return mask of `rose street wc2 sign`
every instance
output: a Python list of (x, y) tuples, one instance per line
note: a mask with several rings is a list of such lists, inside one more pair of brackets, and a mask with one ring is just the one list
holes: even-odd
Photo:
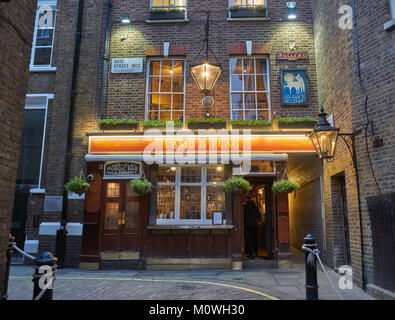
[(143, 58), (113, 58), (112, 61), (111, 72), (114, 73), (142, 73), (143, 71)]

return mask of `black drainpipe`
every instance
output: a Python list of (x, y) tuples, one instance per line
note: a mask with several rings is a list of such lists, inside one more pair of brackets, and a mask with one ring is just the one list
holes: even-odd
[(111, 4), (111, 0), (107, 0), (106, 5), (105, 29), (104, 32), (104, 47), (103, 58), (102, 75), (101, 79), (100, 96), (98, 111), (98, 118), (100, 118), (102, 114), (103, 105), (104, 91), (104, 84), (106, 76), (107, 70), (107, 62), (109, 58), (107, 57), (108, 47), (108, 39), (109, 21)]
[[(69, 113), (66, 150), (64, 177), (64, 183), (66, 183), (69, 177), (69, 171), (71, 162), (72, 146), (73, 132), (72, 134), (75, 104), (77, 93), (76, 87), (77, 85), (77, 79), (80, 57), (82, 22), (83, 14), (84, 0), (79, 0), (78, 7), (77, 29), (75, 35), (75, 43), (73, 67)], [(63, 187), (63, 200), (61, 222), (61, 228), (57, 231), (56, 240), (56, 256), (58, 259), (58, 268), (64, 268), (66, 252), (66, 235), (67, 233), (65, 229), (67, 221), (68, 201), (68, 193)]]

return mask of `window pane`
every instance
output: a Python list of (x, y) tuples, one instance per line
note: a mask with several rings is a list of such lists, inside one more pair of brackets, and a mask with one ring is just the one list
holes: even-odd
[(161, 85), (160, 90), (162, 92), (171, 92), (171, 77), (162, 77), (161, 81)]
[(40, 6), (38, 23), (38, 28), (51, 28), (55, 26), (56, 16), (56, 6), (50, 6), (53, 9), (51, 10), (47, 10), (47, 8), (48, 6)]
[(208, 219), (212, 219), (212, 212), (219, 211), (221, 211), (225, 213), (225, 194), (224, 190), (222, 186), (208, 186), (207, 188), (207, 192), (206, 213), (206, 218)]
[(162, 0), (152, 0), (152, 6), (162, 6)]
[(162, 105), (161, 103), (160, 110), (160, 120), (172, 120), (171, 105)]
[(264, 6), (265, 4), (265, 0), (255, 0), (255, 5), (258, 6)]
[(174, 61), (173, 74), (173, 75), (178, 76), (183, 76), (184, 74), (184, 70), (183, 65), (184, 67), (184, 61)]
[(37, 185), (39, 180), (39, 176), (41, 160), (42, 145), (44, 125), (45, 115), (45, 110), (25, 110), (24, 115), (23, 129), (18, 171), (17, 184), (26, 184)]
[(161, 73), (162, 75), (171, 76), (172, 74), (172, 61), (162, 61), (162, 73)]
[(244, 74), (253, 74), (255, 73), (254, 64), (254, 59), (244, 59)]
[(181, 192), (180, 215), (180, 219), (201, 219), (201, 186), (181, 186)]
[(106, 203), (105, 212), (105, 229), (118, 229), (119, 206), (119, 203), (115, 203), (111, 202), (112, 203)]
[(171, 105), (171, 96), (173, 95), (169, 94), (161, 94), (160, 96), (160, 100), (161, 108), (162, 110), (162, 105)]
[(158, 184), (157, 201), (157, 213), (156, 218), (159, 219), (174, 219), (175, 217), (175, 186), (159, 185)]
[(242, 74), (242, 59), (237, 59), (233, 58), (232, 60), (231, 58), (231, 70), (232, 74)]
[(234, 91), (241, 91), (243, 90), (242, 81), (242, 77), (240, 74), (239, 76), (235, 75), (237, 76), (232, 76), (231, 80), (232, 82), (231, 90)]
[(183, 92), (184, 88), (184, 78), (182, 77), (176, 76), (178, 77), (173, 77), (173, 88), (172, 92)]
[(243, 99), (242, 94), (233, 94), (231, 95), (232, 103), (232, 108), (235, 109), (243, 109)]
[(173, 116), (172, 120), (183, 120), (183, 110), (179, 110), (181, 111), (173, 111)]
[(244, 120), (243, 111), (237, 111), (233, 110), (232, 113), (232, 120)]
[(108, 183), (107, 186), (107, 194), (106, 192), (107, 197), (119, 197), (120, 195), (120, 183)]
[(245, 109), (255, 109), (256, 107), (255, 96), (257, 95), (253, 94), (244, 94), (245, 104)]
[(159, 183), (175, 183), (176, 167), (160, 167), (159, 166), (158, 171), (157, 179)]
[(267, 80), (267, 79), (266, 75), (257, 75), (257, 91), (268, 91)]
[(245, 113), (245, 120), (256, 120), (257, 116), (256, 114), (256, 110), (246, 110)]
[(253, 75), (245, 75), (244, 78), (244, 91), (255, 91), (255, 76)]
[(225, 179), (225, 175), (224, 168), (223, 166), (219, 166), (215, 167), (207, 167), (207, 183), (224, 183)]
[(181, 169), (181, 182), (184, 183), (199, 183), (201, 180), (201, 167), (184, 167), (182, 168)]
[(150, 77), (150, 82), (149, 91), (152, 92), (159, 92), (159, 77)]
[(256, 73), (259, 74), (266, 74), (267, 72), (267, 68), (266, 59), (256, 59)]
[(160, 95), (158, 94), (154, 94), (150, 95), (150, 104), (153, 105), (159, 105), (159, 99)]
[(258, 120), (269, 120), (269, 111), (267, 110), (262, 110), (258, 109)]
[(38, 31), (37, 29), (36, 46), (50, 46), (52, 45), (53, 33), (53, 29), (39, 29)]
[[(179, 105), (183, 106), (184, 102), (184, 95), (182, 94), (174, 94), (173, 97), (173, 105)], [(177, 107), (173, 108), (176, 109), (176, 108)]]
[(257, 99), (258, 105), (267, 107), (268, 105), (267, 97), (266, 93), (258, 93), (257, 95)]
[(160, 61), (151, 61), (150, 68), (150, 75), (160, 75)]
[(132, 228), (136, 229), (138, 226), (139, 203), (138, 201), (129, 201), (126, 203), (125, 222), (125, 227), (128, 228)]
[(35, 51), (34, 61), (34, 65), (50, 65), (51, 61), (51, 56), (52, 48), (36, 48)]

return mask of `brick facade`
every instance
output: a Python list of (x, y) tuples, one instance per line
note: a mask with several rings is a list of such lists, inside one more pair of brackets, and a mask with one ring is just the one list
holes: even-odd
[[(340, 16), (338, 12), (341, 4), (349, 4), (349, 1), (330, 2), (321, 0), (313, 0), (315, 40), (317, 59), (317, 77), (319, 97), (319, 104), (324, 106), (328, 114), (334, 114), (335, 124), (343, 132), (356, 132), (355, 143), (360, 181), (360, 196), (362, 217), (365, 277), (367, 283), (373, 283), (373, 250), (367, 199), (380, 194), (373, 177), (365, 141), (365, 130), (367, 119), (365, 108), (365, 97), (358, 78), (358, 69), (356, 53), (355, 30), (340, 30), (338, 23)], [(393, 31), (385, 31), (383, 27), (385, 22), (391, 20), (391, 13), (388, 0), (370, 2), (356, 1), (356, 10), (362, 80), (368, 96), (367, 111), (371, 124), (367, 133), (367, 138), (372, 166), (383, 195), (395, 192), (393, 157), (394, 151), (393, 131), (395, 110), (393, 94), (394, 90), (393, 75), (395, 67), (393, 49), (395, 42), (395, 35)], [(361, 285), (362, 281), (360, 224), (355, 171), (352, 165), (352, 160), (344, 142), (339, 140), (334, 161), (324, 165), (324, 191), (327, 243), (327, 251), (326, 264), (337, 267), (344, 261), (341, 250), (336, 250), (342, 240), (338, 238), (343, 232), (342, 227), (339, 223), (337, 198), (338, 186), (336, 177), (343, 176), (345, 180), (350, 239), (351, 263), (353, 269), (355, 282)], [(372, 142), (377, 138), (383, 138), (383, 146), (375, 148)]]
[(20, 140), (23, 123), (23, 113), (28, 75), (28, 67), (30, 59), (31, 44), (34, 26), (34, 14), (36, 7), (36, 1), (26, 0), (22, 0), (17, 3), (15, 1), (8, 3), (0, 3), (0, 54), (1, 58), (0, 67), (0, 143), (1, 147), (0, 158), (0, 186), (1, 190), (0, 203), (0, 295), (3, 296), (3, 289), (6, 259), (5, 254), (8, 243), (14, 198), (15, 183), (18, 166), (18, 160), (20, 149)]

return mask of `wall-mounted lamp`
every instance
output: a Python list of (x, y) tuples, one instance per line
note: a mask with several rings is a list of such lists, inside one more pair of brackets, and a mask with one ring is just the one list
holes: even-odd
[(130, 19), (129, 14), (125, 13), (122, 14), (122, 18), (121, 20), (122, 24), (130, 24)]
[(292, 1), (290, 2), (286, 2), (286, 5), (288, 9), (288, 20), (295, 20), (297, 16), (296, 15), (295, 6), (296, 8), (296, 2)]

